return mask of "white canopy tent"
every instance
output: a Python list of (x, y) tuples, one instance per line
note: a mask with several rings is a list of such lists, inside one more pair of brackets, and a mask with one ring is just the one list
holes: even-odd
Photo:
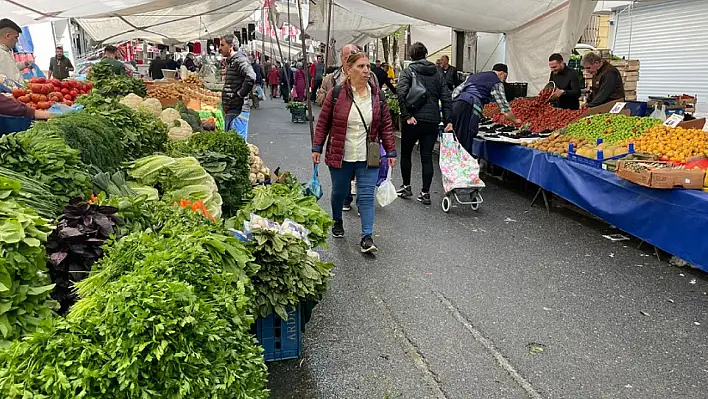
[[(337, 5), (333, 8), (332, 25), (332, 34), (339, 45), (349, 42), (364, 43), (374, 38), (389, 35), (403, 25), (424, 25), (428, 23), (451, 27), (455, 29), (478, 32), (500, 32), (506, 34), (506, 60), (510, 68), (510, 80), (529, 82), (529, 92), (539, 91), (548, 81), (547, 57), (552, 53), (569, 54), (585, 28), (596, 5), (593, 0), (439, 0), (432, 2), (428, 0), (334, 0)], [(322, 8), (318, 3), (319, 12), (311, 11), (313, 17), (317, 17), (308, 33), (319, 40), (324, 40), (322, 32), (326, 33), (326, 17)], [(361, 3), (370, 3), (366, 7)]]
[(259, 8), (260, 2), (252, 0), (205, 0), (195, 1), (175, 0), (180, 4), (165, 8), (156, 8), (162, 6), (163, 1), (158, 1), (142, 6), (127, 9), (107, 15), (77, 19), (78, 23), (97, 41), (109, 43), (139, 38), (165, 44), (185, 42), (201, 38), (209, 38), (234, 28), (239, 23), (250, 18)]

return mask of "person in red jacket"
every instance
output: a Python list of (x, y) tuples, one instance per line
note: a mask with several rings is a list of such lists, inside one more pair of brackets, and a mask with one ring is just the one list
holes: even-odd
[(325, 160), (330, 170), (332, 185), (331, 202), (333, 218), (335, 222), (332, 231), (333, 237), (344, 237), (344, 231), (342, 215), (344, 202), (349, 192), (352, 173), (356, 175), (358, 202), (362, 226), (360, 248), (363, 253), (376, 252), (377, 248), (373, 242), (374, 208), (375, 189), (378, 177), (378, 168), (367, 168), (367, 142), (381, 142), (386, 152), (386, 156), (390, 167), (394, 167), (397, 156), (392, 122), (387, 104), (380, 97), (380, 88), (369, 84), (370, 65), (368, 57), (363, 53), (357, 52), (350, 54), (344, 66), (347, 77), (335, 102), (334, 98), (334, 89), (330, 89), (324, 101), (318, 120), (312, 150), (312, 158), (315, 165), (320, 163), (325, 141), (327, 141)]
[(271, 99), (278, 97), (278, 89), (280, 81), (279, 79), (280, 67), (279, 62), (278, 65), (271, 68), (268, 73), (267, 78), (268, 83), (271, 88)]

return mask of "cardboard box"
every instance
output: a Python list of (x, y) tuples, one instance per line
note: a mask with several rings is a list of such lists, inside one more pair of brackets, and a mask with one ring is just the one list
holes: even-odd
[[(661, 189), (674, 189), (678, 188), (689, 189), (702, 189), (705, 177), (705, 171), (701, 170), (669, 169), (655, 169), (651, 170), (647, 169), (636, 172), (626, 168), (631, 163), (646, 163), (646, 161), (640, 161), (622, 160), (617, 163), (616, 175), (621, 178), (646, 187)], [(664, 164), (673, 165), (671, 162), (655, 162)]]

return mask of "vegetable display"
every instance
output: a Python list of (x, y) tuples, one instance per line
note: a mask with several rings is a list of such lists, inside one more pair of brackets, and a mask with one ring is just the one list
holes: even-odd
[(28, 132), (32, 132), (49, 135), (61, 136), (69, 147), (80, 151), (81, 160), (87, 165), (92, 165), (103, 171), (112, 171), (118, 169), (124, 160), (123, 146), (121, 145), (122, 131), (114, 128), (110, 122), (102, 116), (81, 112), (73, 112), (42, 122), (35, 123)]
[(86, 166), (81, 161), (79, 157), (80, 152), (67, 146), (63, 139), (54, 134), (31, 130), (23, 132), (10, 134), (0, 137), (0, 164), (7, 168), (25, 175), (47, 185), (62, 207), (73, 197), (85, 195), (90, 189), (90, 180)]
[(250, 170), (249, 179), (252, 185), (256, 185), (270, 180), (271, 174), (270, 169), (266, 167), (263, 161), (259, 155), (259, 151), (258, 147), (250, 143), (248, 146), (250, 154), (249, 159)]
[(145, 97), (147, 93), (146, 83), (141, 80), (125, 75), (115, 75), (112, 70), (112, 67), (106, 63), (99, 62), (91, 66), (86, 78), (93, 83), (93, 88), (101, 95), (106, 97), (123, 96), (133, 93), (141, 97)]
[(16, 201), (19, 201), (33, 209), (41, 216), (48, 219), (52, 219), (60, 212), (59, 200), (51, 192), (50, 187), (21, 173), (18, 173), (0, 166), (0, 201), (13, 196)]
[(5, 186), (1, 192), (3, 197), (0, 201), (0, 341), (17, 339), (35, 330), (42, 319), (49, 318), (56, 305), (49, 297), (49, 293), (54, 287), (46, 276), (45, 255), (43, 245), (53, 228), (47, 219), (42, 218), (34, 210), (17, 201), (23, 197), (20, 193), (21, 187), (19, 183), (10, 187)]
[(64, 314), (75, 301), (75, 296), (73, 292), (73, 284), (87, 277), (93, 264), (103, 256), (102, 246), (115, 231), (116, 219), (114, 215), (117, 209), (112, 207), (94, 205), (84, 202), (79, 198), (74, 198), (64, 210), (56, 228), (49, 237), (46, 246), (49, 263), (49, 274), (52, 281), (56, 286), (51, 297), (60, 303), (59, 313)]
[(214, 178), (210, 176), (194, 157), (174, 158), (163, 155), (156, 155), (139, 159), (130, 164), (128, 174), (136, 183), (130, 187), (139, 194), (147, 189), (154, 191), (153, 187), (159, 184), (159, 191), (163, 199), (169, 202), (176, 202), (181, 199), (202, 200), (212, 216), (219, 218), (222, 213), (221, 209), (222, 201)]
[(219, 189), (219, 193), (223, 200), (223, 214), (230, 216), (235, 215), (251, 191), (251, 185), (249, 181), (249, 148), (241, 136), (224, 132), (203, 132), (193, 135), (188, 141), (172, 144), (171, 155), (176, 156), (192, 156), (199, 160), (200, 164), (213, 176)]
[(284, 320), (288, 320), (287, 309), (294, 307), (299, 303), (310, 300), (319, 301), (326, 290), (326, 285), (332, 274), (333, 264), (321, 261), (308, 253), (308, 245), (303, 240), (292, 235), (288, 235), (266, 229), (257, 228), (251, 231), (253, 238), (249, 245), (259, 267), (253, 281), (257, 294), (254, 299), (254, 313), (258, 316), (264, 317), (274, 312)]
[(309, 230), (309, 239), (312, 247), (326, 246), (328, 230), (334, 223), (329, 215), (317, 204), (317, 200), (312, 196), (303, 196), (301, 186), (291, 188), (282, 184), (273, 184), (266, 186), (259, 186), (253, 189), (253, 199), (241, 209), (236, 217), (229, 220), (228, 224), (234, 228), (241, 229), (245, 221), (249, 220), (252, 213), (272, 221), (282, 223), (287, 218), (303, 226)]

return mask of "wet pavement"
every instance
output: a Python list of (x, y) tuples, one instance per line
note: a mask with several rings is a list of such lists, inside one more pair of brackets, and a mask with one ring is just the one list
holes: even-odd
[[(556, 206), (549, 215), (543, 207), (530, 207), (530, 196), (516, 185), (487, 180), (483, 203), (477, 212), (461, 205), (445, 215), (440, 208), (442, 185), (436, 168), (431, 206), (399, 199), (387, 208), (376, 208), (375, 240), (380, 249), (376, 257), (363, 256), (358, 250), (359, 222), (355, 211), (345, 214), (346, 239), (331, 241), (323, 256), (337, 265), (327, 296), (317, 307), (303, 337), (304, 351), (302, 359), (269, 364), (272, 398), (407, 398), (704, 398), (708, 389), (708, 311), (708, 279), (703, 272), (671, 266), (655, 257), (650, 247), (637, 249), (638, 241), (611, 242), (601, 236), (613, 231), (607, 226)], [(309, 125), (292, 123), (282, 101), (267, 101), (251, 114), (249, 142), (258, 145), (266, 165), (292, 171), (303, 182), (311, 177)], [(329, 173), (323, 167), (320, 176), (326, 193), (320, 204), (329, 211)], [(413, 190), (420, 189), (420, 159), (414, 154)], [(393, 182), (400, 185), (400, 170), (396, 168)]]

